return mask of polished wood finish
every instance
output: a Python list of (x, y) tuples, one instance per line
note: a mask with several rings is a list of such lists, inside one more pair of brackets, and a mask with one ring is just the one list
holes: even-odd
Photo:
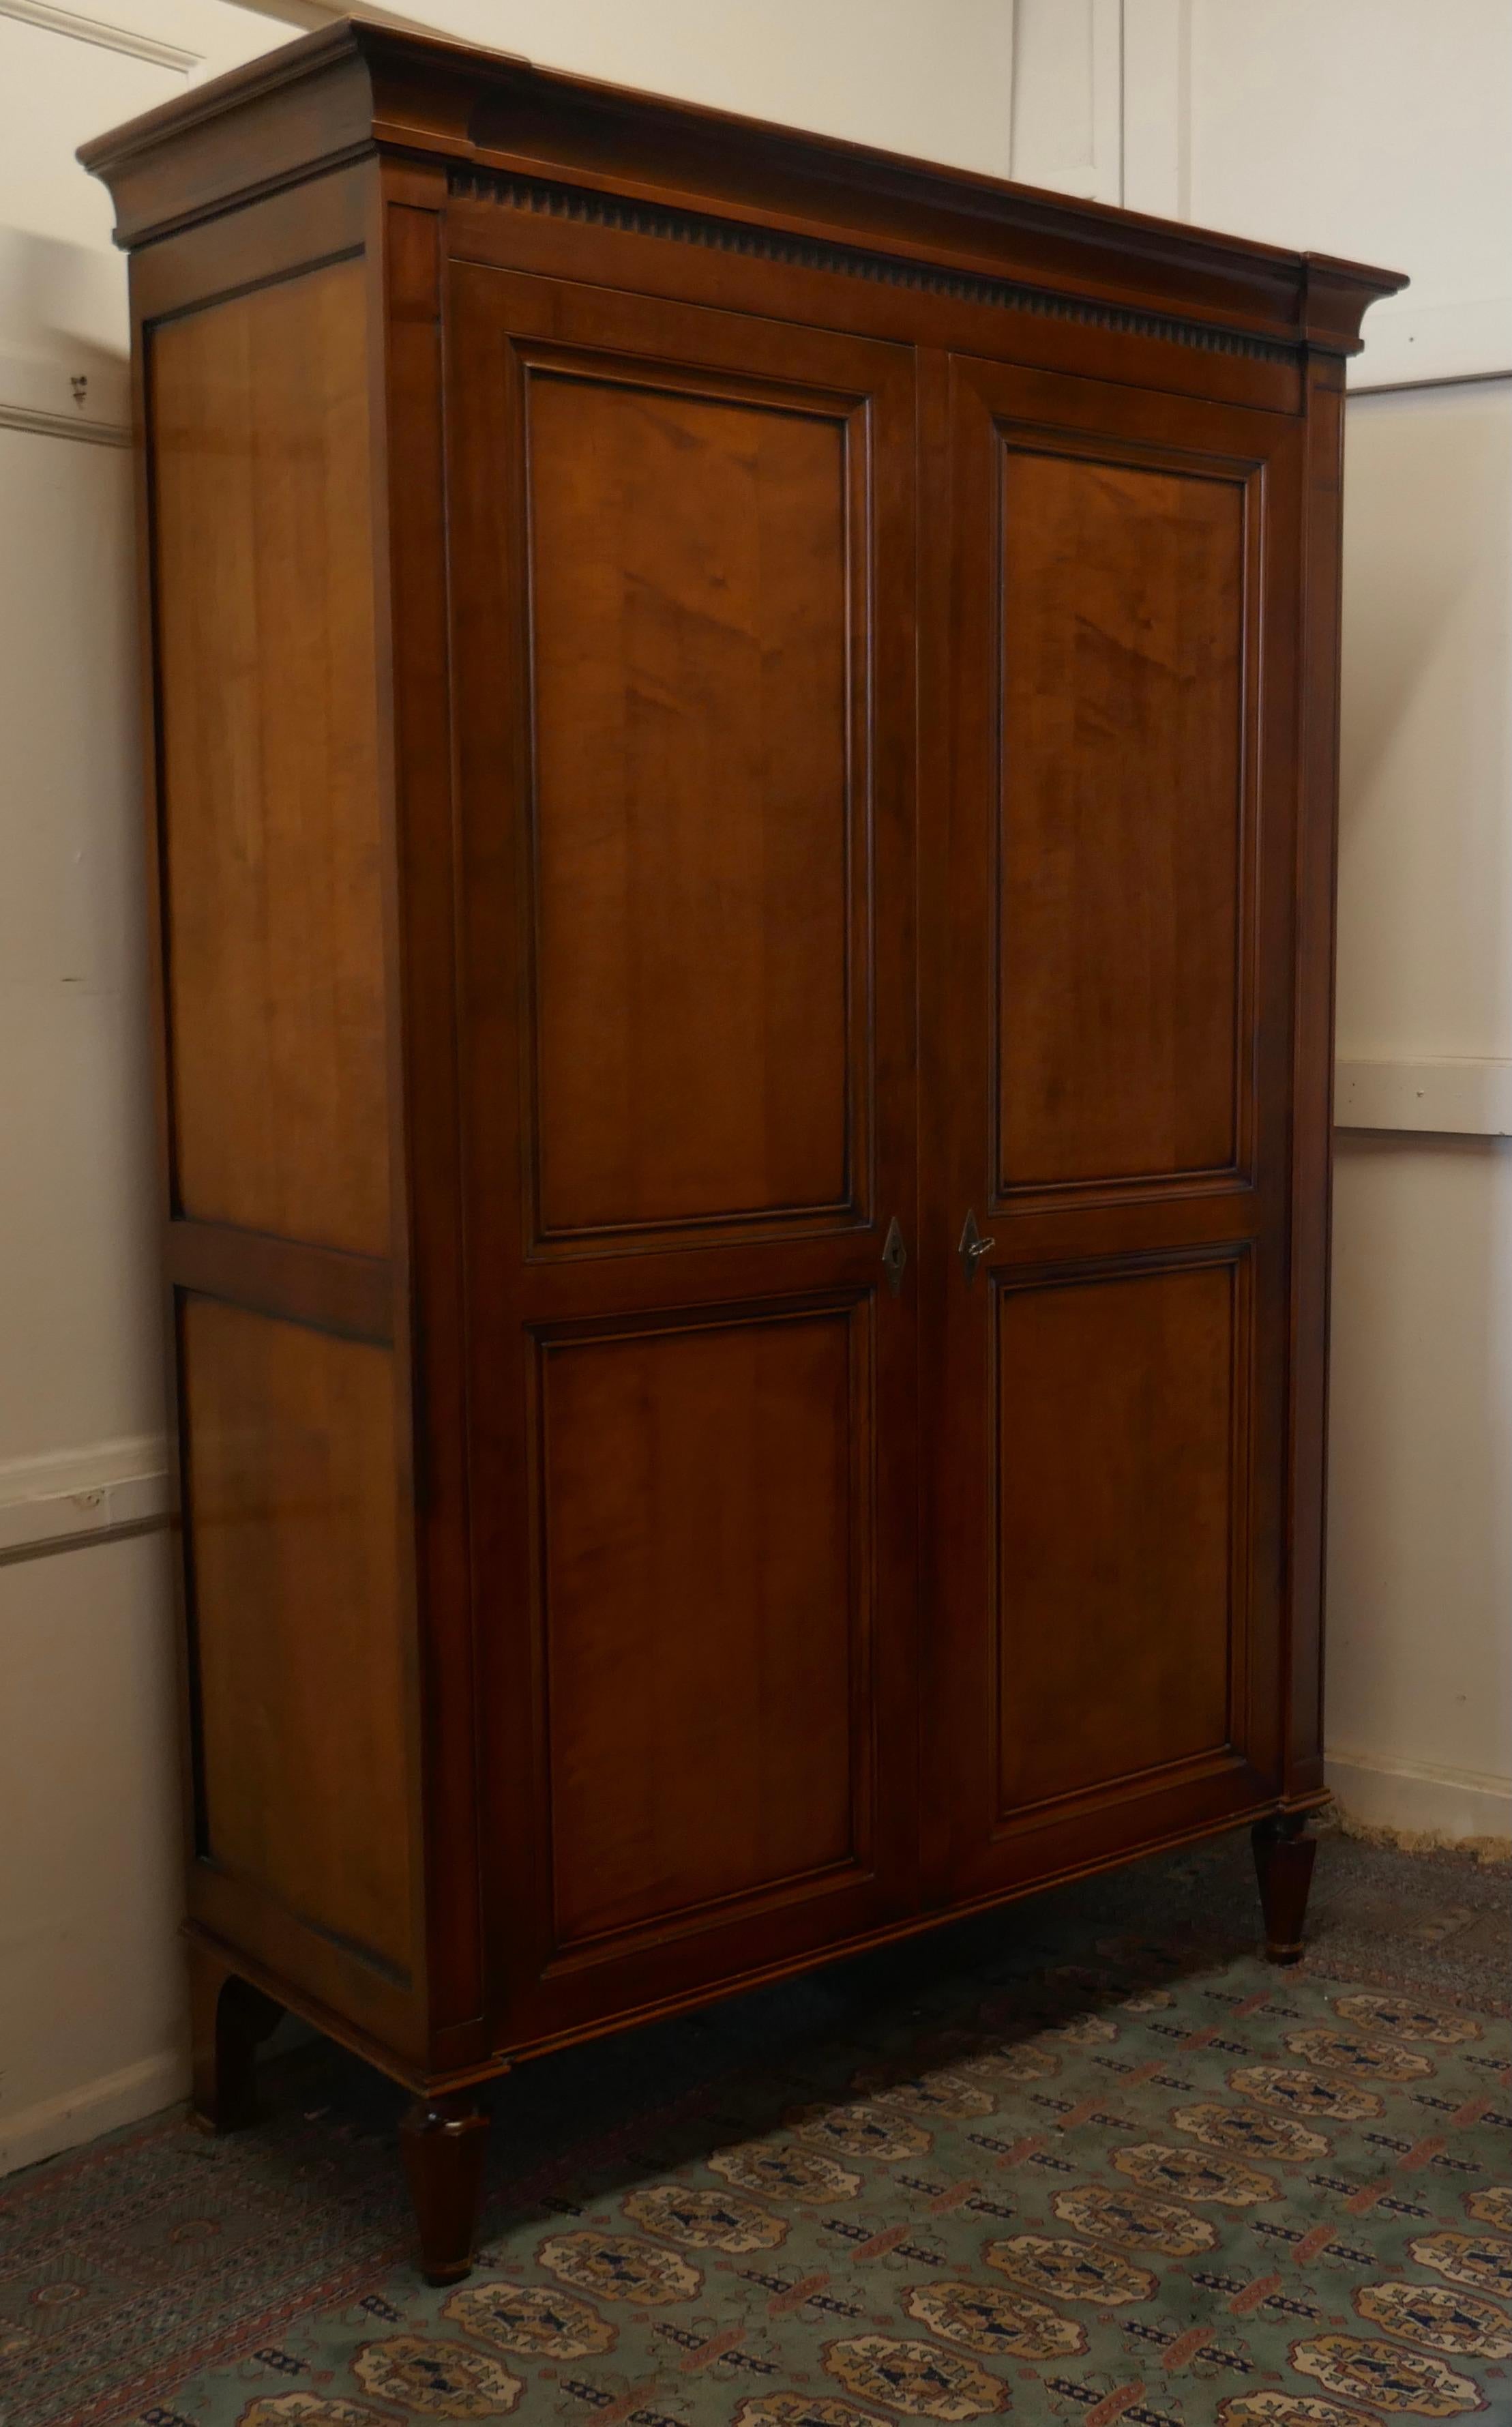
[(1265, 1925), (1267, 1959), (1278, 1964), (1289, 1965), (1299, 1961), (1304, 1951), (1303, 1932), (1307, 1904), (1318, 1843), (1306, 1825), (1306, 1815), (1282, 1814), (1264, 1816), (1253, 1825), (1251, 1836)]
[(1295, 1945), (1308, 1855), (1291, 1825), (1321, 1800), (1321, 1566), (1341, 357), (1390, 274), (1158, 222), (568, 78), (366, 23), (317, 33), (89, 148), (134, 251), (165, 1246), (179, 1434), (198, 2096), (212, 2120), (247, 2114), (256, 2032), (285, 2002), (418, 2093), (403, 2140), (428, 2273), (451, 2282), (469, 2265), (484, 2138), (474, 2089), (511, 2061), (1239, 1821), (1256, 1822), (1270, 1940)]
[(195, 2120), (208, 2131), (219, 2134), (248, 2127), (257, 2121), (256, 2050), (278, 2026), (284, 2007), (236, 1973), (222, 1959), (199, 1946), (188, 1947), (191, 2034), (191, 2108)]
[(1321, 356), (1309, 361), (1302, 575), (1304, 681), (1296, 865), (1297, 929), (1294, 974), (1293, 1112), (1290, 1471), (1289, 1520), (1291, 1649), (1287, 1720), (1287, 1772), (1293, 1792), (1318, 1794), (1324, 1786), (1323, 1727), (1325, 1519), (1334, 1059), (1335, 897), (1337, 872), (1344, 369), (1338, 357)]
[(168, 319), (153, 335), (149, 363), (175, 1198), (185, 1215), (369, 1255), (385, 1253), (390, 1236), (387, 1115), (365, 289), (363, 263), (351, 260)]
[(1231, 1430), (1242, 1292), (1232, 1262), (1107, 1272), (1062, 1286), (999, 1287), (996, 1297), (998, 1518), (994, 1548), (997, 1819), (1152, 1773), (1188, 1767), (1224, 1751), (1235, 1734), (1230, 1694), (1236, 1462)]
[(1000, 424), (999, 561), (994, 582), (1001, 646), (997, 915), (997, 1191), (1229, 1167), (1235, 1160), (1239, 912), (1241, 882), (1245, 481), (1140, 463), (1108, 463), (1106, 442), (1055, 453)]
[(385, 1350), (192, 1295), (181, 1307), (181, 1397), (187, 1450), (184, 1536), (193, 1581), (193, 1661), (201, 1794), (199, 1858), (248, 1883), (317, 1930), (350, 1940), (373, 1963), (402, 1977), (414, 1957), (405, 1747), (406, 1659), (398, 1615), (392, 1361)]
[[(944, 1898), (1021, 1883), (1066, 1839), (1082, 1853), (1161, 1840), (1178, 1815), (1238, 1817), (1284, 1787), (1285, 1481), (1291, 976), (1294, 950), (1299, 426), (1288, 418), (972, 359), (942, 366), (938, 408), (953, 528), (943, 589), (952, 625), (939, 715), (951, 788), (937, 908), (950, 946), (927, 969), (922, 1021), (938, 1140), (923, 1226), (937, 1257), (956, 1246), (969, 1207), (987, 1244), (970, 1284), (943, 1285), (934, 1317), (932, 1518), (935, 1655), (925, 1688), (935, 1809), (931, 1866)], [(1057, 1716), (1040, 1747), (1041, 1695)]]
[(556, 1941), (561, 1948), (802, 1885), (838, 1868), (863, 1869), (871, 1849), (870, 1611), (866, 1561), (870, 1466), (868, 1325), (845, 1308), (821, 1314), (717, 1320), (555, 1345), (542, 1371), (543, 1638), (548, 1648), (550, 1832)]
[[(890, 1219), (914, 1234), (911, 377), (906, 355), (846, 336), (459, 265), (451, 275), (452, 467), (459, 520), (474, 536), (455, 570), (471, 1356), (469, 1415), (495, 2045), (577, 2031), (606, 2010), (632, 2012), (708, 1980), (890, 1924), (916, 1902), (915, 1336), (912, 1287), (893, 1297), (882, 1262)], [(574, 478), (616, 488), (570, 585), (616, 604), (542, 619), (545, 535), (586, 548), (558, 500), (541, 516), (533, 432), (541, 381), (583, 387), (595, 441)], [(767, 1712), (821, 1685), (829, 1702), (758, 1742)], [(610, 721), (592, 760), (568, 722), (577, 700)], [(800, 474), (777, 515), (772, 462)], [(742, 695), (767, 656), (758, 722)], [(549, 1041), (569, 1005), (577, 1052)]]
[(555, 352), (523, 366), (535, 814), (537, 1221), (545, 1236), (834, 1208), (849, 1197), (850, 1144), (848, 1039), (850, 663), (867, 638), (854, 627), (847, 560), (852, 515), (864, 526), (866, 461), (844, 407), (800, 413), (789, 390), (764, 397), (740, 379), (674, 385), (666, 368), (601, 366)]
[(448, 2285), (464, 2278), (471, 2269), (490, 2120), (472, 2094), (465, 2092), (417, 2100), (400, 2120), (400, 2149), (415, 2217), (422, 2274), (431, 2285)]

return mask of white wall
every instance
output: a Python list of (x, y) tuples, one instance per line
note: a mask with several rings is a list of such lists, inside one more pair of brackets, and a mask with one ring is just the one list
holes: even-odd
[[(1345, 1808), (1369, 1822), (1459, 1836), (1512, 1833), (1512, 1143), (1491, 1132), (1512, 1128), (1512, 12), (1504, 0), (1334, 0), (1191, 1), (1186, 180), (1192, 216), (1218, 225), (1406, 269), (1413, 285), (1369, 315), (1347, 419), (1338, 1030), (1341, 1119), (1384, 1124), (1338, 1132), (1327, 1625), (1329, 1778)], [(1373, 396), (1364, 389), (1425, 378), (1437, 383)]]
[[(0, 0), (0, 717), (8, 761), (0, 808), (0, 1094), (8, 1120), (0, 1177), (0, 1761), (6, 1841), (27, 1851), (0, 1869), (0, 2168), (158, 2105), (183, 2083), (171, 1637), (164, 1543), (147, 1526), (163, 1503), (141, 958), (127, 459), (122, 448), (124, 286), (105, 194), (73, 162), (78, 140), (288, 35), (289, 25), (221, 0), (94, 0), (88, 11)], [(545, 61), (1082, 193), (1406, 268), (1415, 288), (1372, 316), (1365, 379), (1512, 367), (1512, 8), (1495, 0), (409, 0), (408, 14)], [(1508, 1826), (1508, 1403), (1512, 1381), (1512, 1169), (1494, 1140), (1416, 1137), (1346, 1143), (1339, 1186), (1330, 1678), (1334, 1775), (1358, 1807), (1404, 1825)], [(1363, 399), (1351, 406), (1341, 1025), (1347, 1051), (1416, 1091), (1423, 1056), (1511, 1056), (1508, 762), (1509, 396), (1489, 388)], [(280, 14), (321, 18), (320, 0), (266, 0)]]
[(1001, 175), (1008, 172), (1015, 10), (1000, 0), (426, 0), (403, 13), (466, 39), (575, 72)]
[(0, 2173), (165, 2106), (186, 2090), (183, 1979), (175, 1937), (182, 1905), (167, 1537), (160, 1531), (14, 1562), (3, 1572), (0, 1615), (5, 1680), (0, 1753), (7, 1856), (0, 1918)]
[(1207, 224), (1406, 269), (1414, 283), (1404, 295), (1374, 307), (1366, 322), (1367, 351), (1356, 376), (1372, 383), (1512, 366), (1512, 11), (1502, 0), (1186, 0), (1190, 31), (1187, 215)]
[(124, 265), (109, 245), (109, 198), (72, 157), (79, 140), (285, 37), (289, 29), (212, 0), (112, 0), (98, 21), (52, 8), (45, 26), (0, 3), (0, 1099), (6, 1118), (0, 1185), (0, 2171), (149, 2110), (180, 2093), (185, 2078), (171, 1609), (165, 1540), (159, 1297), (154, 1238), (138, 792), (135, 601), (126, 409)]
[(1341, 1800), (1362, 1818), (1409, 1829), (1504, 1836), (1512, 1830), (1512, 1140), (1470, 1124), (1512, 1128), (1512, 379), (1356, 398), (1347, 426), (1343, 776), (1341, 814), (1340, 1058), (1368, 1117), (1405, 1123), (1393, 1133), (1340, 1130), (1337, 1183), (1329, 1608), (1331, 1778)]
[(1341, 1138), (1337, 1166), (1332, 1450), (1328, 1619), (1329, 1781), (1344, 1807), (1364, 1821), (1458, 1837), (1506, 1835), (1512, 1761), (1512, 1631), (1507, 1622), (1512, 1564), (1512, 1143), (1497, 1138), (1363, 1134)]

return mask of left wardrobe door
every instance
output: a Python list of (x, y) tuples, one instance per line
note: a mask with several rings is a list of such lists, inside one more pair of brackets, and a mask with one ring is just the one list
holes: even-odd
[(496, 2045), (537, 2044), (883, 1927), (915, 1902), (915, 1289), (888, 1237), (914, 1254), (912, 374), (906, 351), (837, 334), (462, 264), (450, 285), (450, 521), (460, 786), (473, 1502), (484, 1842)]

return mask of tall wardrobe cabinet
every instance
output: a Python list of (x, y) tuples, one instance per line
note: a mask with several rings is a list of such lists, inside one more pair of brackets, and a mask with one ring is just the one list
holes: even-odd
[(289, 2007), (414, 2088), (404, 2143), (431, 2276), (466, 2270), (483, 2125), (476, 2087), (514, 2060), (1157, 1848), (1253, 1823), (1272, 1951), (1296, 1951), (1321, 1773), (1320, 1629), (1342, 370), (1366, 304), (1400, 280), (564, 77), (362, 22), (313, 35), (88, 147), (133, 259), (168, 1320), (178, 1425), (197, 2099), (218, 2126), (250, 2112), (254, 2042)]

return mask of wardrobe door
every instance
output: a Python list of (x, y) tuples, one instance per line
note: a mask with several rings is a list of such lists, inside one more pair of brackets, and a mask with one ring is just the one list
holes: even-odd
[(924, 1083), (934, 1118), (926, 1225), (930, 1409), (927, 1813), (932, 1894), (965, 1899), (1076, 1868), (1252, 1807), (1276, 1787), (1281, 1757), (1289, 1135), (1293, 920), (1299, 424), (1285, 416), (966, 359), (949, 365), (951, 624), (936, 699), (938, 760), (948, 764), (949, 832), (932, 891)]
[(912, 810), (912, 365), (905, 350), (463, 263), (451, 285), (453, 614), (461, 765), (472, 1465), (488, 1911), (498, 2046), (567, 2035), (881, 1925), (917, 1901)]

